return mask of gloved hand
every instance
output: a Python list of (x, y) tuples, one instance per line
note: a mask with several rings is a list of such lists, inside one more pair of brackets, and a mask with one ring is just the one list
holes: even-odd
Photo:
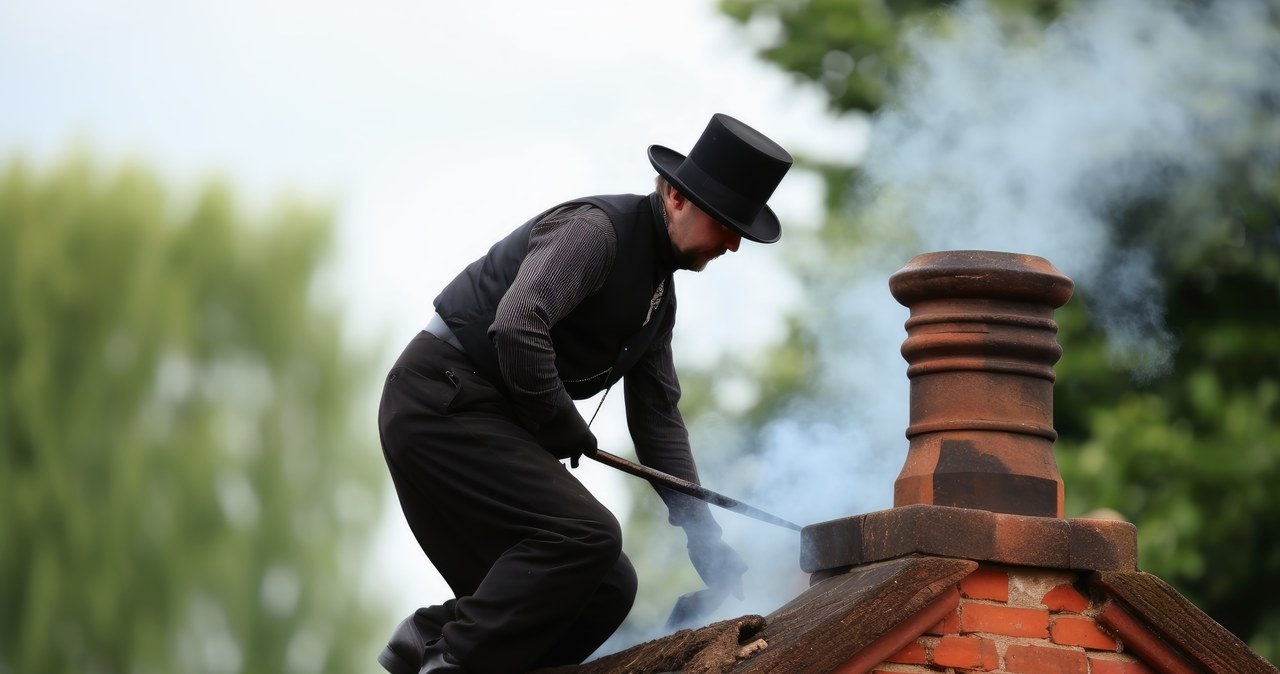
[(554, 416), (537, 430), (535, 437), (544, 448), (559, 459), (570, 458), (572, 467), (577, 468), (582, 454), (593, 458), (598, 448), (597, 440), (587, 423), (573, 405), (568, 405), (558, 410)]
[(727, 591), (740, 600), (744, 597), (742, 578), (748, 568), (739, 553), (721, 539), (719, 535), (707, 536), (699, 536), (693, 531), (689, 531), (688, 550), (690, 561), (708, 588), (720, 591)]

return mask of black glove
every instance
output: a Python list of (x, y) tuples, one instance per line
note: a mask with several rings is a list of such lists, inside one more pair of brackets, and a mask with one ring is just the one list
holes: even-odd
[(553, 417), (539, 428), (535, 435), (539, 443), (554, 456), (559, 459), (570, 458), (572, 467), (577, 468), (582, 454), (593, 458), (598, 448), (597, 440), (584, 419), (573, 405), (560, 408)]
[(687, 593), (678, 598), (667, 621), (666, 626), (668, 630), (673, 631), (695, 625), (701, 625), (706, 618), (720, 607), (727, 595), (728, 590), (705, 588), (705, 589)]
[(744, 597), (742, 578), (748, 568), (739, 553), (723, 541), (718, 535), (710, 536), (698, 536), (694, 530), (686, 530), (689, 535), (688, 550), (690, 560), (707, 587), (713, 590), (728, 591), (740, 600)]

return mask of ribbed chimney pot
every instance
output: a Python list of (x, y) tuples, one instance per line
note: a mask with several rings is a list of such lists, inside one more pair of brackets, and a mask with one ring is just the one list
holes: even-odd
[(1052, 312), (1070, 299), (1075, 284), (1045, 259), (1031, 255), (971, 250), (928, 253), (917, 256), (889, 279), (892, 296), (911, 310), (905, 325), (908, 335), (901, 348), (910, 382), (909, 454), (894, 487), (894, 507), (925, 504), (1043, 517), (1063, 517), (1063, 483), (1051, 448), (1057, 436), (1053, 428), (1054, 365), (1062, 356)]
[(801, 565), (815, 583), (856, 566), (912, 555), (949, 557), (1014, 566), (1101, 571), (1135, 571), (1137, 557), (1136, 528), (1126, 521), (1063, 517), (1063, 484), (1054, 455), (1053, 403), (1054, 367), (1062, 353), (1052, 312), (1070, 299), (1075, 285), (1043, 258), (1023, 254), (983, 251), (947, 251), (918, 255), (889, 279), (894, 298), (910, 309), (902, 351), (910, 381), (909, 445), (905, 464), (894, 485), (894, 508), (810, 524), (802, 529)]

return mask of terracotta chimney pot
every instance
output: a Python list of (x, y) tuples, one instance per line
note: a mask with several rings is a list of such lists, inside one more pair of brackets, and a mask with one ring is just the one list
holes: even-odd
[(1053, 428), (1054, 365), (1062, 353), (1052, 312), (1070, 299), (1075, 284), (1040, 256), (987, 251), (948, 251), (918, 255), (891, 277), (889, 285), (895, 299), (912, 310), (906, 324), (908, 336), (901, 349), (911, 384), (908, 458), (895, 484), (894, 507), (918, 504), (938, 505), (1044, 517), (1063, 517), (1063, 485), (1051, 447), (1057, 436)]
[(894, 487), (894, 508), (807, 525), (802, 532), (801, 566), (815, 582), (855, 566), (917, 554), (957, 558), (1014, 566), (1101, 571), (1136, 571), (1136, 529), (1129, 522), (1082, 518), (1064, 519), (1063, 484), (1054, 455), (1053, 402), (1054, 366), (1062, 353), (1052, 312), (1070, 299), (1075, 284), (1040, 256), (987, 251), (947, 251), (918, 255), (889, 279), (894, 298), (911, 309), (902, 351), (911, 383), (908, 457)]

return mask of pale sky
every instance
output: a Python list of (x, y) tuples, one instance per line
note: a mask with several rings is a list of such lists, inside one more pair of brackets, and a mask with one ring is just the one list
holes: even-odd
[[(649, 191), (653, 174), (644, 150), (655, 142), (687, 153), (712, 113), (726, 111), (796, 152), (853, 159), (862, 149), (863, 129), (854, 123), (831, 121), (819, 96), (754, 58), (744, 32), (719, 15), (709, 0), (386, 2), (202, 0), (10, 0), (0, 5), (0, 154), (51, 162), (75, 142), (86, 142), (106, 165), (138, 156), (162, 171), (176, 188), (190, 189), (208, 175), (224, 175), (257, 206), (287, 189), (335, 207), (339, 232), (335, 285), (347, 307), (352, 338), (385, 346), (389, 359), (426, 322), (434, 295), (455, 273), (513, 227), (557, 201), (594, 193)], [(708, 359), (725, 349), (753, 349), (781, 335), (781, 312), (798, 297), (778, 263), (787, 227), (813, 226), (820, 210), (815, 179), (793, 172), (771, 202), (785, 224), (782, 244), (767, 247), (745, 243), (739, 253), (715, 261), (706, 273), (677, 275), (682, 308), (676, 336), (677, 359), (686, 362)], [(448, 598), (392, 504), (370, 561), (370, 588), (386, 595), (396, 615)], [(592, 464), (578, 474), (622, 519), (626, 505), (616, 487), (625, 478)], [(596, 425), (604, 447), (626, 452), (620, 396), (610, 400)], [(375, 401), (369, 401), (370, 441), (376, 447)]]
[[(649, 191), (653, 174), (644, 149), (655, 142), (686, 152), (714, 112), (728, 112), (797, 153), (852, 160), (863, 155), (866, 128), (828, 117), (821, 96), (754, 58), (748, 39), (769, 27), (743, 31), (715, 12), (715, 0), (510, 0), (341, 2), (334, 0), (7, 0), (0, 2), (0, 158), (19, 152), (45, 163), (82, 140), (107, 164), (138, 156), (162, 171), (175, 188), (194, 188), (203, 175), (223, 174), (256, 205), (287, 188), (334, 207), (339, 231), (333, 288), (346, 306), (351, 339), (384, 348), (388, 368), (401, 345), (424, 325), (438, 289), (495, 240), (547, 206), (588, 193)], [(1090, 237), (1071, 249), (1059, 235), (1087, 233), (1079, 186), (1097, 187), (1108, 157), (1147, 156), (1197, 163), (1160, 153), (1164, 119), (1187, 120), (1188, 136), (1172, 146), (1197, 151), (1210, 147), (1198, 138), (1231, 106), (1172, 108), (1189, 81), (1196, 100), (1246, 101), (1270, 81), (1267, 69), (1239, 70), (1261, 46), (1249, 44), (1245, 11), (1204, 39), (1153, 3), (1092, 3), (1069, 31), (1062, 24), (1038, 51), (988, 38), (978, 11), (974, 39), (935, 44), (933, 78), (916, 87), (918, 107), (879, 119), (869, 160), (897, 185), (930, 185), (929, 199), (910, 203), (924, 215), (894, 216), (921, 236), (925, 248), (988, 248), (1050, 255), (1084, 286), (1072, 260), (1108, 260)], [(906, 394), (901, 357), (902, 313), (878, 277), (850, 287), (841, 297), (801, 298), (780, 264), (792, 230), (814, 225), (821, 209), (816, 179), (792, 172), (771, 202), (785, 223), (783, 241), (771, 247), (746, 243), (738, 253), (715, 261), (704, 274), (677, 274), (681, 310), (674, 342), (679, 363), (703, 362), (727, 349), (753, 349), (779, 337), (789, 303), (821, 300), (841, 319), (845, 332), (825, 336), (826, 346), (844, 366), (833, 378), (891, 391), (855, 408), (836, 391), (829, 400), (844, 415), (823, 426), (797, 414), (774, 427), (784, 469), (771, 474), (789, 498), (832, 493), (814, 485), (815, 468), (874, 508), (901, 465)], [(444, 600), (449, 594), (417, 548), (392, 499), (369, 554), (367, 589), (387, 601), (387, 628), (419, 606)], [(627, 505), (617, 486), (629, 478), (588, 462), (576, 474), (624, 521)], [(628, 452), (619, 394), (607, 402), (595, 428), (605, 449)], [(375, 397), (364, 403), (370, 448), (377, 449)], [(971, 91), (986, 86), (990, 99), (1014, 102), (995, 113)], [(972, 206), (1017, 208), (977, 211), (1014, 217), (972, 218)], [(1094, 54), (1114, 54), (1100, 80)], [(1246, 106), (1224, 118), (1248, 121), (1255, 111)], [(367, 374), (374, 395), (385, 368)], [(1093, 85), (1120, 82), (1100, 98)], [(844, 343), (872, 346), (856, 354), (843, 350)], [(969, 143), (954, 142), (957, 118)]]

